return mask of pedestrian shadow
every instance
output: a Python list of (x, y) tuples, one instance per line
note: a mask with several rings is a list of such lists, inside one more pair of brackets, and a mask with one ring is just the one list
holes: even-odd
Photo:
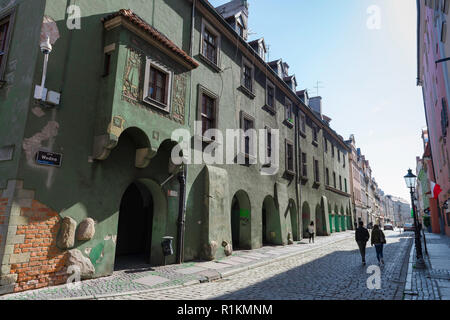
[[(214, 298), (213, 300), (336, 300), (374, 300), (393, 299), (402, 283), (399, 279), (404, 261), (410, 255), (407, 249), (411, 236), (402, 234), (387, 237), (389, 242), (384, 246), (384, 255), (385, 265), (380, 268), (381, 290), (372, 290), (368, 288), (368, 278), (373, 274), (372, 265), (378, 266), (375, 249), (369, 245), (366, 249), (366, 266), (362, 265), (361, 258), (358, 247), (355, 241), (355, 250), (346, 250), (336, 251), (293, 268), (289, 269), (284, 260), (272, 265), (276, 269), (285, 269), (287, 270), (252, 285)], [(297, 256), (288, 259), (297, 259), (299, 264), (310, 255), (314, 255), (315, 251), (306, 253), (301, 253)], [(404, 248), (403, 252), (398, 252), (399, 248)]]

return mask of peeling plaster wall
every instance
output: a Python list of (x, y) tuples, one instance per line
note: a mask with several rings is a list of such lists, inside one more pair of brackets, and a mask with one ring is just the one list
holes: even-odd
[(7, 60), (7, 65), (5, 73), (6, 85), (0, 89), (0, 148), (7, 146), (13, 146), (13, 156), (11, 160), (4, 161), (0, 161), (0, 188), (6, 188), (7, 180), (15, 177), (18, 171), (18, 161), (21, 157), (22, 151), (21, 147), (24, 136), (24, 130), (29, 111), (32, 94), (34, 93), (33, 82), (36, 64), (36, 60), (39, 55), (39, 41), (40, 27), (44, 10), (45, 0), (28, 1), (12, 0), (0, 0), (0, 13), (10, 9), (15, 9), (15, 16), (11, 42)]

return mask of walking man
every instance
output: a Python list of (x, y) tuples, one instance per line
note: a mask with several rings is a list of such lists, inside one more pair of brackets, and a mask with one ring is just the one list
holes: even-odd
[(314, 242), (314, 223), (312, 220), (310, 224), (308, 227), (309, 239), (309, 243), (311, 243), (311, 239), (313, 244)]
[(359, 226), (356, 230), (355, 234), (355, 238), (359, 248), (362, 259), (362, 264), (366, 266), (365, 255), (366, 245), (370, 237), (368, 230), (363, 226), (363, 221), (359, 221)]

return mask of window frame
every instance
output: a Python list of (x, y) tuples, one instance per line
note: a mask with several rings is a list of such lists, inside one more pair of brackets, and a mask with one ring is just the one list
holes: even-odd
[[(254, 160), (257, 156), (257, 147), (256, 136), (253, 137), (253, 144), (255, 145), (249, 145), (249, 152), (251, 153), (246, 153), (245, 136), (246, 138), (245, 131), (244, 133), (240, 138), (241, 139), (240, 148), (240, 153), (244, 155), (246, 157), (245, 158)], [(241, 111), (240, 118), (240, 129), (245, 130), (245, 120), (251, 121), (254, 127), (250, 128), (255, 130), (256, 121), (254, 117), (247, 113), (243, 111)]]
[[(202, 22), (200, 40), (200, 50), (199, 54), (205, 62), (209, 63), (211, 66), (215, 67), (217, 71), (221, 70), (220, 64), (221, 66), (221, 34), (204, 18), (203, 17)], [(211, 60), (203, 53), (204, 51), (204, 37), (205, 29), (210, 33), (216, 37), (217, 44), (216, 45), (216, 62), (215, 62)]]
[(8, 59), (11, 45), (12, 37), (14, 32), (15, 18), (17, 9), (15, 5), (15, 7), (7, 9), (0, 13), (0, 22), (8, 19), (8, 29), (5, 41), (5, 50), (3, 55), (2, 62), (0, 65), (0, 88), (2, 87), (2, 83), (6, 82), (5, 79), (5, 75), (7, 67)]
[[(285, 110), (285, 123), (289, 124), (287, 125), (293, 128), (295, 119), (294, 115), (294, 112), (293, 103), (289, 98), (285, 97), (285, 102), (284, 106)], [(288, 110), (290, 110), (290, 114), (291, 118), (288, 117)]]
[[(142, 98), (143, 102), (159, 109), (165, 112), (171, 113), (172, 99), (173, 74), (173, 71), (167, 67), (153, 59), (147, 56), (146, 59), (145, 72), (143, 92), (143, 96)], [(167, 75), (166, 81), (165, 94), (167, 100), (166, 104), (160, 102), (149, 97), (149, 92), (150, 74), (151, 74), (150, 70), (152, 67)]]
[[(265, 103), (266, 107), (272, 111), (274, 114), (276, 111), (276, 88), (275, 86), (270, 80), (266, 79), (266, 96)], [(269, 98), (268, 100), (269, 87), (273, 89), (273, 105), (270, 105), (268, 102)]]
[(307, 154), (305, 152), (301, 152), (301, 177), (305, 179), (309, 178), (308, 177), (307, 159)]
[(306, 121), (307, 123), (306, 115), (301, 111), (300, 110), (299, 117), (299, 132), (302, 137), (306, 138)]
[(313, 158), (314, 176), (314, 182), (316, 183), (320, 183), (320, 164), (318, 159), (314, 158)]
[[(203, 125), (203, 96), (205, 95), (214, 100), (214, 113), (213, 111), (214, 119), (214, 128), (217, 129), (219, 121), (218, 120), (219, 111), (218, 113), (219, 105), (219, 96), (210, 90), (200, 84), (198, 84), (198, 91), (197, 114), (197, 121), (201, 122)], [(202, 125), (202, 130), (203, 131), (199, 132), (199, 128), (195, 128), (195, 134), (205, 139)]]
[[(255, 89), (254, 82), (254, 70), (255, 68), (253, 64), (243, 56), (242, 58), (241, 71), (241, 88), (242, 88), (254, 98), (255, 97), (254, 90)], [(251, 89), (245, 86), (245, 67), (249, 67), (251, 70)]]
[[(291, 140), (287, 139), (285, 139), (285, 170), (288, 174), (295, 175), (295, 159), (294, 148), (294, 144)], [(289, 160), (288, 155), (289, 147), (291, 148), (292, 156), (291, 160), (292, 170), (289, 167)]]

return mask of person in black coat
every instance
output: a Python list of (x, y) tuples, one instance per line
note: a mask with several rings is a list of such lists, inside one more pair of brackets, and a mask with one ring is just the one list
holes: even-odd
[(369, 239), (370, 239), (370, 235), (367, 229), (363, 227), (363, 222), (359, 220), (359, 226), (356, 230), (355, 235), (355, 239), (358, 245), (362, 259), (362, 264), (366, 266), (365, 255), (366, 245)]

